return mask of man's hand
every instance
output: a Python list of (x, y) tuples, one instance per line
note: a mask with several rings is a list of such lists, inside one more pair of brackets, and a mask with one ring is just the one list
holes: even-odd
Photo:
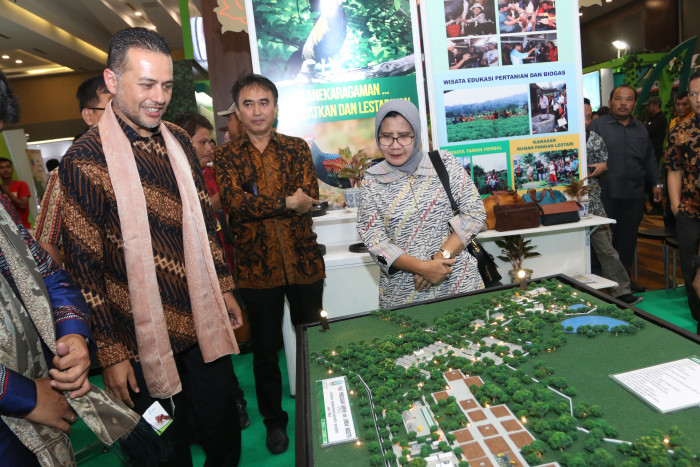
[(103, 369), (102, 374), (105, 389), (108, 394), (112, 395), (130, 407), (134, 409), (134, 404), (130, 397), (129, 388), (136, 393), (140, 393), (132, 367), (128, 359), (116, 364), (110, 366)]
[[(694, 279), (692, 285), (698, 295), (700, 296), (700, 272), (696, 272), (695, 278)], [(697, 270), (700, 271), (700, 269)]]
[(302, 189), (298, 188), (294, 195), (286, 197), (286, 208), (293, 211), (298, 215), (304, 214), (312, 210), (314, 206), (320, 204), (320, 201), (312, 198), (304, 193)]
[(68, 396), (71, 398), (81, 396), (88, 392), (90, 388), (90, 384), (87, 378), (90, 364), (90, 359), (85, 337), (78, 334), (69, 334), (57, 340), (57, 355), (53, 359), (54, 368), (49, 371), (52, 378), (51, 387), (61, 391), (74, 391)]
[(52, 388), (52, 380), (49, 378), (34, 379), (37, 390), (37, 402), (35, 408), (23, 418), (30, 421), (43, 425), (57, 428), (67, 433), (71, 432), (69, 423), (74, 423), (78, 417), (70, 407), (64, 395), (60, 392)]
[(234, 296), (232, 292), (227, 292), (223, 294), (223, 298), (227, 309), (232, 327), (234, 330), (240, 328), (243, 324), (242, 311)]
[(589, 170), (589, 172), (591, 167), (594, 171), (589, 173), (588, 177), (597, 177), (603, 174), (607, 169), (607, 164), (603, 162), (601, 163), (596, 163), (588, 164)]
[(653, 194), (654, 202), (661, 202), (663, 198), (663, 188), (655, 187), (653, 189)]

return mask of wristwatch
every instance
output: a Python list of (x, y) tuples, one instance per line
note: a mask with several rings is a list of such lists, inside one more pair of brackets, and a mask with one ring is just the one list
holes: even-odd
[(663, 189), (664, 187), (664, 185), (662, 184), (656, 184), (655, 187), (658, 188)]
[(441, 248), (439, 251), (444, 259), (450, 259), (452, 256), (451, 252), (447, 250)]
[(693, 255), (691, 259), (691, 266), (694, 268), (700, 268), (700, 256), (696, 255)]

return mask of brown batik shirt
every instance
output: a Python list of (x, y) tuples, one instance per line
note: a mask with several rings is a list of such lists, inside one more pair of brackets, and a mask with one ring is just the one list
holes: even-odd
[[(66, 258), (66, 266), (80, 286), (90, 308), (93, 331), (98, 344), (97, 359), (102, 368), (130, 358), (139, 359), (128, 289), (138, 284), (129, 284), (123, 250), (124, 246), (115, 195), (101, 143), (99, 128), (95, 126), (73, 144), (62, 160), (59, 170), (64, 205), (62, 232)], [(182, 224), (182, 206), (178, 185), (167, 154), (162, 134), (158, 131), (149, 137), (143, 137), (117, 116), (119, 124), (130, 142), (144, 191), (158, 286), (152, 293), (159, 293), (173, 353), (183, 352), (197, 343), (185, 270)], [(222, 292), (233, 291), (234, 285), (216, 236), (216, 220), (207, 192), (201, 170), (189, 137), (180, 127), (164, 122), (183, 148), (189, 161), (196, 188), (200, 198), (211, 251)]]
[(696, 115), (692, 118), (684, 121), (675, 126), (669, 136), (669, 142), (666, 157), (666, 171), (681, 171), (681, 192), (679, 210), (692, 219), (700, 220), (700, 188), (698, 184), (700, 180), (700, 116)]
[(310, 213), (299, 216), (286, 208), (286, 197), (294, 194), (299, 187), (308, 195), (315, 199), (319, 198), (319, 187), (310, 151), (305, 141), (299, 138), (287, 136), (273, 132), (270, 141), (262, 154), (246, 135), (231, 141), (217, 149), (215, 153), (217, 183), (223, 206), (228, 209), (231, 227), (235, 237), (236, 283), (239, 288), (266, 289), (285, 285), (309, 284), (325, 278), (325, 266), (312, 227), (312, 219)]

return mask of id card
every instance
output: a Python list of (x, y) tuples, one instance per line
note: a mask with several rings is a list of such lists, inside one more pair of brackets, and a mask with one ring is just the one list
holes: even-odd
[(160, 436), (173, 421), (172, 417), (166, 412), (160, 403), (156, 401), (149, 407), (143, 415), (143, 417), (154, 429)]

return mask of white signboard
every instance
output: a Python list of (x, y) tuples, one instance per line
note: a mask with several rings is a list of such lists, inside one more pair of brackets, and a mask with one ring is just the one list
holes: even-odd
[(357, 438), (349, 401), (348, 394), (346, 376), (316, 381), (318, 396), (321, 432), (322, 440), (322, 446), (326, 446), (344, 443), (356, 440)]
[(662, 413), (666, 413), (692, 407), (700, 406), (700, 357), (691, 357), (675, 361), (610, 376), (617, 382), (652, 407)]

